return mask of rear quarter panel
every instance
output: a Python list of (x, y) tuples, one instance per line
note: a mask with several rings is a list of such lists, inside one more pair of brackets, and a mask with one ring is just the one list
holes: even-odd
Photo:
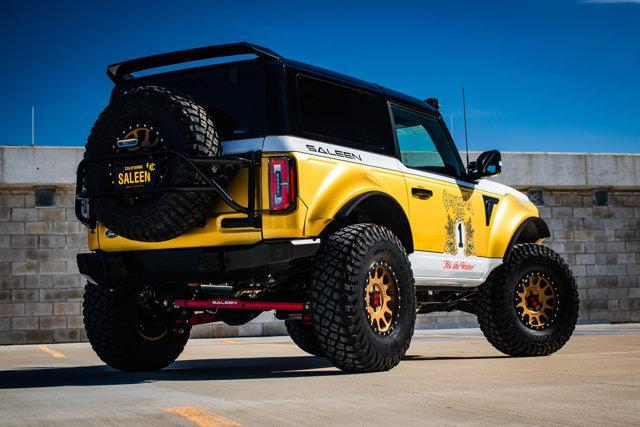
[(298, 186), (299, 198), (308, 209), (304, 227), (305, 236), (318, 236), (333, 219), (341, 208), (353, 199), (362, 194), (374, 191), (382, 192), (395, 198), (408, 216), (408, 206), (405, 181), (402, 172), (374, 167), (354, 162), (317, 156), (296, 152), (291, 155), (295, 156), (299, 171)]

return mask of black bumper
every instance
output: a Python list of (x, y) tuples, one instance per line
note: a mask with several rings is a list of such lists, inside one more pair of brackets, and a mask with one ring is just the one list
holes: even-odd
[(154, 283), (168, 283), (190, 281), (214, 281), (212, 282), (259, 280), (268, 276), (285, 276), (299, 273), (310, 267), (309, 259), (315, 255), (321, 241), (300, 241), (297, 245), (288, 240), (263, 241), (253, 246), (197, 248), (185, 249), (112, 252), (97, 251), (92, 253), (78, 254), (77, 259), (80, 272), (97, 284), (116, 285), (131, 282), (140, 283), (147, 280)]

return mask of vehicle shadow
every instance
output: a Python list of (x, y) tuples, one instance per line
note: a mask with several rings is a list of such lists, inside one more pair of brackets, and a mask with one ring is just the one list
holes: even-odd
[(403, 361), (432, 361), (455, 360), (474, 360), (493, 359), (510, 358), (510, 356), (504, 355), (473, 356), (433, 356), (411, 355), (406, 355), (403, 359)]
[[(71, 366), (57, 367), (38, 367), (0, 371), (0, 389), (43, 388), (70, 386), (122, 385), (161, 381), (240, 380), (246, 379), (316, 377), (340, 375), (349, 375), (336, 369), (324, 358), (309, 356), (287, 357), (179, 360), (162, 370), (153, 372), (121, 372), (104, 365), (75, 367)], [(436, 356), (406, 355), (402, 361), (480, 360), (485, 359), (496, 359), (509, 357), (504, 355), (486, 356)]]
[[(0, 389), (34, 388), (72, 386), (121, 385), (160, 381), (234, 380), (268, 378), (285, 378), (342, 375), (340, 371), (332, 367), (326, 359), (312, 356), (300, 356), (296, 357), (280, 357), (225, 359), (179, 360), (163, 370), (152, 372), (125, 373), (117, 371), (105, 365), (77, 367), (49, 367), (20, 369), (0, 371)], [(332, 368), (328, 370), (315, 370), (324, 368)]]

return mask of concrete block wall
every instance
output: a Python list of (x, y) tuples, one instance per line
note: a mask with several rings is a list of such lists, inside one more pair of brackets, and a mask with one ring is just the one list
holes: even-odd
[(86, 248), (86, 234), (76, 219), (73, 211), (74, 189), (67, 187), (57, 187), (55, 203), (52, 207), (36, 207), (33, 188), (0, 189), (0, 344), (79, 341), (85, 339), (81, 313), (81, 303), (83, 295), (83, 284), (78, 273), (75, 257), (78, 251)]
[[(84, 282), (76, 270), (75, 254), (86, 249), (86, 236), (73, 213), (75, 168), (83, 149), (64, 147), (0, 147), (0, 344), (80, 341), (86, 339), (82, 323), (81, 304)], [(527, 153), (503, 153), (504, 172), (497, 180), (525, 191), (542, 191), (541, 216), (548, 222), (553, 237), (544, 242), (565, 256), (576, 276), (582, 301), (580, 322), (619, 322), (640, 321), (640, 155), (614, 155)], [(286, 333), (283, 323), (275, 319), (271, 313), (264, 313), (250, 324), (232, 327), (222, 324), (200, 325), (191, 332), (193, 337), (275, 335)], [(450, 328), (477, 326), (475, 316), (458, 312), (420, 315), (417, 322), (417, 328)], [(50, 207), (35, 207), (34, 189), (39, 187), (56, 188), (55, 204)], [(592, 193), (596, 190), (608, 192), (608, 206), (594, 206)]]
[[(74, 207), (75, 189), (69, 186), (57, 187), (54, 207), (35, 207), (34, 188), (0, 189), (0, 344), (16, 344), (54, 342), (71, 342), (87, 340), (82, 318), (82, 299), (86, 280), (77, 272), (76, 253), (87, 251), (86, 231), (75, 218)], [(286, 334), (283, 323), (275, 319), (272, 313), (264, 313), (248, 325), (230, 326), (223, 324), (198, 325), (192, 332), (193, 337), (213, 337), (279, 335)]]
[(589, 323), (612, 322), (640, 322), (640, 189), (633, 191), (607, 190), (608, 206), (594, 206), (594, 196), (592, 191), (579, 190), (569, 191), (543, 191), (544, 206), (539, 206), (541, 217), (546, 220), (553, 236), (544, 243), (564, 256), (575, 275), (581, 300), (580, 321)]

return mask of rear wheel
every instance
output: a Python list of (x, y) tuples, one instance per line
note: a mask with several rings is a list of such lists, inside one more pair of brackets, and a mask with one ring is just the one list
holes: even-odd
[(327, 239), (318, 253), (312, 274), (311, 307), (314, 328), (318, 343), (324, 354), (336, 367), (349, 372), (371, 372), (388, 370), (397, 365), (409, 347), (414, 330), (416, 306), (414, 280), (406, 252), (400, 241), (390, 230), (376, 224), (356, 224), (339, 230)]
[(306, 324), (299, 320), (285, 320), (285, 324), (290, 337), (295, 344), (302, 350), (315, 356), (322, 357), (323, 353), (318, 343), (313, 326), (312, 324)]
[(111, 289), (88, 283), (85, 288), (83, 311), (86, 333), (93, 349), (103, 362), (116, 369), (123, 371), (150, 371), (162, 369), (172, 363), (181, 353), (189, 337), (189, 327), (179, 329), (180, 334), (170, 329), (171, 320), (160, 299), (151, 288), (125, 289)]
[(477, 309), (478, 321), (484, 334), (494, 347), (504, 353), (513, 356), (540, 356), (550, 354), (560, 349), (568, 341), (574, 330), (578, 315), (579, 303), (577, 288), (570, 269), (560, 256), (547, 247), (534, 244), (520, 244), (515, 246), (507, 262), (491, 275), (489, 279), (479, 289), (477, 297)]

